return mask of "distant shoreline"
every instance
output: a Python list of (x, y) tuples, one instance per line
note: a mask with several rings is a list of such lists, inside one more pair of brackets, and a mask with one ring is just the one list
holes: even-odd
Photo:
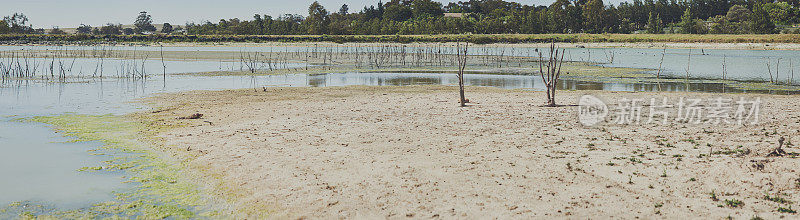
[(704, 35), (682, 34), (500, 34), (494, 35), (481, 34), (477, 35), (0, 35), (0, 45), (47, 44), (51, 45), (66, 44), (130, 43), (227, 43), (312, 42), (353, 43), (424, 43), (447, 42), (467, 42), (479, 44), (487, 44), (508, 43), (512, 44), (529, 43), (545, 43), (553, 41), (565, 43), (698, 43), (715, 44), (719, 43), (740, 44), (800, 44), (800, 35), (792, 34), (748, 35)]
[[(114, 46), (133, 46), (156, 47), (160, 46), (171, 47), (312, 47), (316, 46), (325, 47), (339, 47), (343, 46), (354, 47), (384, 46), (397, 45), (405, 45), (410, 47), (421, 46), (429, 46), (432, 44), (453, 46), (458, 42), (408, 42), (404, 43), (394, 42), (345, 42), (341, 43), (333, 42), (314, 42), (310, 41), (304, 42), (234, 42), (230, 41), (226, 42), (191, 42), (169, 41), (147, 41), (131, 42), (108, 41), (104, 42), (98, 41), (29, 41), (25, 42), (19, 41), (0, 41), (0, 46)], [(721, 42), (559, 42), (559, 46), (563, 48), (638, 48), (645, 49), (649, 48), (660, 49), (708, 49), (751, 50), (800, 50), (800, 42), (792, 43), (743, 43)], [(508, 43), (498, 42), (494, 43), (480, 44), (486, 45), (513, 47), (544, 48), (549, 46), (549, 43), (536, 43), (532, 42), (516, 43)]]

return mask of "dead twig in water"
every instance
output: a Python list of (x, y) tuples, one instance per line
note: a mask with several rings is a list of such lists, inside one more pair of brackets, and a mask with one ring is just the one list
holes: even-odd
[(662, 71), (662, 67), (666, 51), (666, 49), (667, 47), (665, 46), (662, 52), (662, 55), (660, 61), (658, 70), (657, 75), (657, 79), (661, 78), (660, 77), (660, 75)]
[(723, 55), (722, 72), (722, 80), (726, 80), (727, 71), (726, 60), (726, 55)]

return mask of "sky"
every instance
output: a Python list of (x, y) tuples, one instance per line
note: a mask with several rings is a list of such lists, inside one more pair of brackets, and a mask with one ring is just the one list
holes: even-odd
[[(306, 15), (308, 6), (315, 0), (0, 0), (0, 16), (7, 16), (17, 12), (25, 13), (35, 28), (50, 28), (55, 27), (70, 28), (85, 24), (95, 27), (108, 23), (132, 24), (140, 11), (146, 11), (151, 15), (155, 23), (184, 24), (188, 22), (218, 21), (219, 19), (238, 18), (250, 21), (255, 13), (276, 16), (288, 13)], [(318, 0), (330, 12), (338, 11), (342, 4), (348, 4), (351, 12), (360, 11), (366, 5), (375, 5), (379, 0)], [(555, 0), (510, 0), (528, 5), (548, 5)], [(436, 0), (445, 4), (458, 0)], [(613, 0), (615, 5), (620, 0)]]

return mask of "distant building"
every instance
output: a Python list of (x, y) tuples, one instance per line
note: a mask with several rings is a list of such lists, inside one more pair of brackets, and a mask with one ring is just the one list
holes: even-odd
[(444, 13), (444, 17), (448, 17), (461, 18), (465, 16), (465, 13)]

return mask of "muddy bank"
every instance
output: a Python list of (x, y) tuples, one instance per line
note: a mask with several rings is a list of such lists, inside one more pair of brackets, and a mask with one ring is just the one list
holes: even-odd
[[(455, 88), (444, 86), (391, 87), (268, 88), (263, 90), (199, 91), (162, 95), (144, 100), (159, 110), (138, 115), (169, 128), (154, 134), (163, 140), (166, 151), (188, 153), (186, 163), (200, 171), (202, 177), (226, 188), (215, 194), (230, 196), (233, 209), (243, 216), (302, 217), (476, 218), (485, 217), (516, 218), (544, 217), (683, 218), (765, 217), (794, 216), (790, 207), (800, 199), (800, 178), (795, 169), (800, 165), (791, 153), (799, 151), (791, 143), (800, 130), (797, 96), (765, 96), (729, 94), (590, 92), (615, 106), (620, 99), (664, 97), (676, 102), (680, 97), (699, 98), (762, 98), (761, 117), (758, 124), (745, 126), (679, 122), (619, 125), (608, 122), (602, 126), (586, 127), (577, 122), (577, 107), (543, 108), (544, 94), (540, 92), (469, 87), (466, 95), (473, 103), (468, 108), (457, 108)], [(558, 102), (573, 105), (586, 92), (560, 91)], [(767, 156), (777, 146), (779, 137), (785, 137), (784, 156)], [(199, 120), (177, 119), (196, 113), (204, 114)]]

